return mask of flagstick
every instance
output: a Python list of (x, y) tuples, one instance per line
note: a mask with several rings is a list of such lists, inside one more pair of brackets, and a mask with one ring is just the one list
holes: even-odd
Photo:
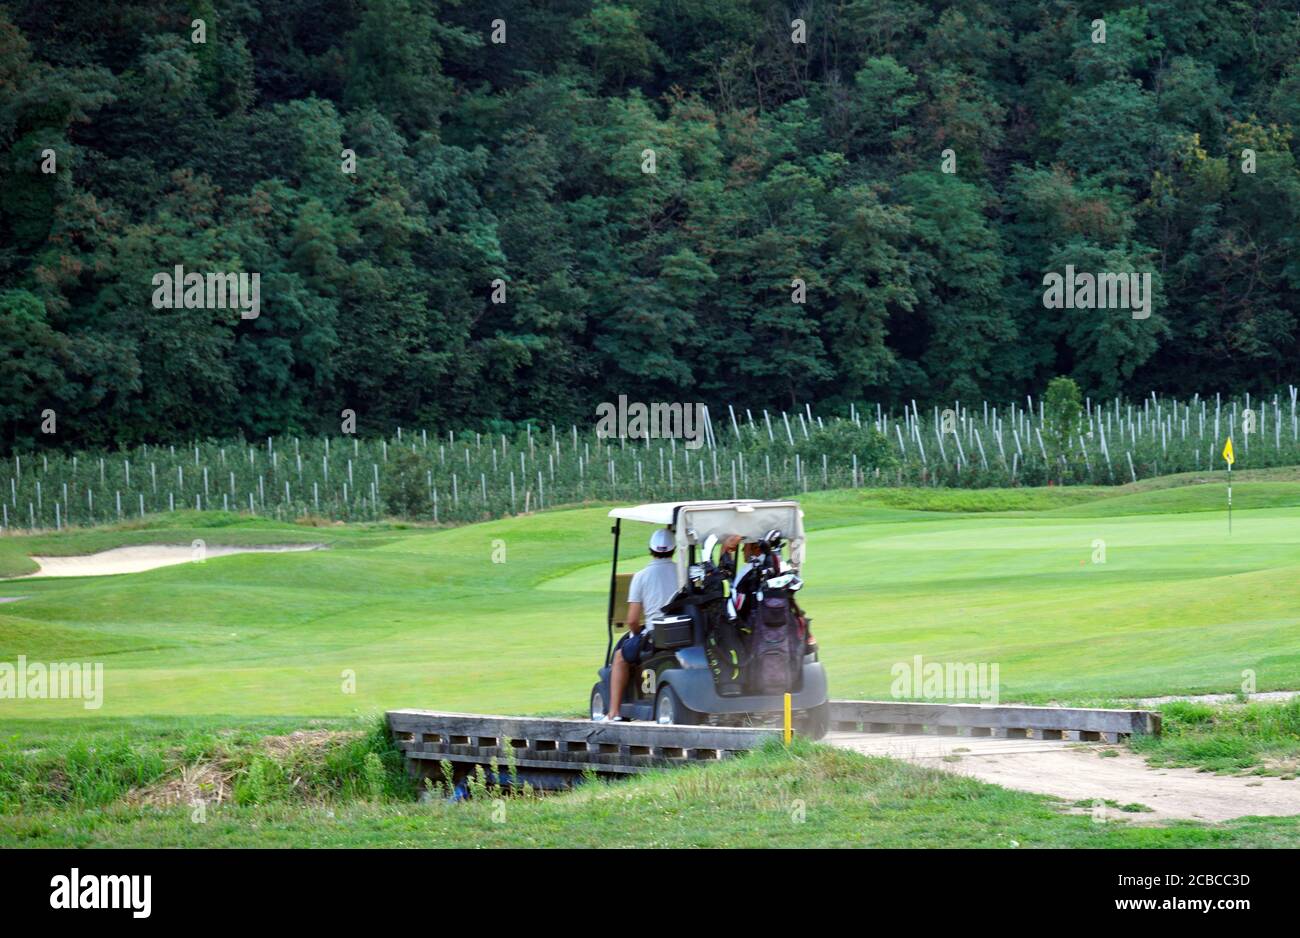
[(1221, 455), (1227, 465), (1228, 524), (1229, 528), (1229, 536), (1232, 532), (1232, 515), (1231, 511), (1232, 507), (1231, 472), (1235, 458), (1235, 454), (1233, 449), (1231, 436), (1229, 436), (1226, 441)]

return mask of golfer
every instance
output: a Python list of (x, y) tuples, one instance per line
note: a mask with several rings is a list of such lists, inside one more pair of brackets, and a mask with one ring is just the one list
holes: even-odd
[(636, 663), (643, 650), (652, 643), (653, 622), (660, 615), (662, 608), (678, 591), (676, 566), (672, 559), (675, 547), (673, 535), (666, 529), (658, 529), (651, 536), (649, 543), (651, 562), (633, 577), (628, 594), (627, 633), (620, 640), (615, 648), (611, 669), (611, 697), (609, 710), (604, 719), (609, 722), (625, 721), (619, 712), (631, 665)]

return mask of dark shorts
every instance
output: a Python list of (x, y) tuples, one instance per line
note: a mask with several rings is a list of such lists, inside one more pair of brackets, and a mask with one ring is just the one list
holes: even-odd
[(627, 633), (620, 639), (615, 648), (616, 652), (620, 651), (625, 661), (631, 664), (636, 664), (643, 650), (649, 650), (650, 646), (646, 632), (643, 630), (638, 634)]

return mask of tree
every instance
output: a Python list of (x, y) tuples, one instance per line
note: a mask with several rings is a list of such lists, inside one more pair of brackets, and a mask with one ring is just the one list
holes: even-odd
[[(1300, 170), (1297, 166), (1300, 23), (1291, 4), (1156, 0), (1086, 12), (1049, 0), (1010, 3), (849, 0), (782, 7), (745, 0), (634, 0), (426, 4), (408, 0), (268, 0), (255, 4), (11, 0), (0, 11), (0, 286), (5, 299), (7, 445), (29, 445), (32, 406), (54, 399), (67, 431), (41, 445), (88, 446), (336, 428), (340, 409), (357, 409), (371, 426), (461, 427), (589, 419), (595, 403), (624, 394), (756, 407), (1016, 399), (1066, 374), (1087, 394), (1270, 392), (1291, 381), (1300, 352)], [(264, 307), (255, 321), (228, 310), (153, 308), (150, 278), (180, 263), (190, 271), (259, 273)], [(1065, 270), (1149, 274), (1155, 301), (1149, 319), (1121, 310), (1045, 308), (1044, 276)], [(193, 17), (206, 21), (207, 43), (190, 41)], [(1093, 17), (1105, 19), (1106, 42), (1094, 42)]]
[(428, 474), (433, 467), (427, 456), (412, 449), (397, 448), (385, 467), (381, 476), (379, 490), (384, 509), (388, 514), (410, 520), (427, 520), (431, 518), (433, 505), (431, 488), (428, 482)]
[(71, 352), (67, 338), (49, 327), (41, 302), (27, 291), (0, 291), (0, 427), (4, 427), (3, 443), (9, 448), (19, 445), (31, 448), (39, 437), (43, 410), (52, 409), (65, 424), (69, 415), (62, 406), (69, 393), (67, 374)]
[(1058, 376), (1049, 382), (1043, 396), (1044, 424), (1045, 438), (1054, 456), (1062, 454), (1069, 448), (1075, 435), (1079, 432), (1082, 409), (1082, 396), (1076, 381), (1066, 376)]
[(899, 192), (911, 214), (912, 247), (908, 255), (918, 310), (923, 311), (928, 332), (921, 362), (931, 381), (926, 397), (939, 396), (944, 399), (971, 400), (1008, 395), (1016, 375), (1017, 357), (1011, 351), (1018, 330), (1003, 301), (1003, 245), (987, 217), (987, 194), (977, 186), (954, 175), (931, 171), (910, 173), (899, 181)]

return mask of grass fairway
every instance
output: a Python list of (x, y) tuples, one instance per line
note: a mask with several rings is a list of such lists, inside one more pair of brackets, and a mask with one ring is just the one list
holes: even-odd
[[(1, 539), (9, 563), (29, 553), (76, 553), (150, 542), (228, 544), (321, 542), (330, 549), (305, 553), (229, 556), (136, 574), (91, 578), (14, 580), (0, 584), (0, 595), (23, 598), (0, 606), (0, 661), (104, 661), (104, 706), (88, 712), (78, 700), (0, 700), (0, 729), (17, 720), (147, 715), (344, 716), (398, 706), (531, 714), (580, 712), (603, 651), (609, 540), (605, 508), (554, 511), (453, 529), (300, 526), (217, 516), (187, 516), (169, 525)], [(888, 696), (893, 663), (924, 659), (999, 664), (1002, 700), (1085, 699), (1238, 690), (1244, 669), (1255, 671), (1260, 690), (1300, 687), (1300, 481), (1237, 482), (1233, 536), (1229, 540), (1219, 484), (1125, 490), (926, 491), (872, 490), (812, 494), (804, 498), (810, 535), (806, 599), (836, 696)], [(630, 560), (640, 553), (644, 532), (634, 526), (624, 545)]]
[[(716, 847), (762, 843), (813, 846), (1275, 846), (1297, 842), (1297, 818), (1244, 819), (1224, 824), (1099, 825), (1041, 798), (895, 762), (815, 746), (585, 789), (562, 797), (511, 802), (511, 824), (493, 823), (488, 804), (418, 806), (382, 733), (334, 749), (270, 756), (259, 747), (298, 728), (365, 732), (385, 707), (414, 707), (530, 714), (580, 713), (603, 650), (609, 539), (606, 509), (584, 507), (449, 529), (386, 525), (314, 527), (211, 514), (52, 535), (0, 538), (0, 570), (28, 572), (28, 555), (73, 554), (150, 543), (227, 545), (321, 543), (324, 551), (227, 556), (125, 576), (2, 581), (0, 613), (0, 660), (104, 662), (104, 705), (93, 712), (76, 700), (0, 700), (0, 844), (53, 846), (292, 845), (338, 846), (642, 844)], [(1236, 483), (1234, 533), (1228, 538), (1222, 485), (1152, 483), (1113, 489), (839, 491), (804, 496), (810, 539), (805, 595), (836, 696), (889, 696), (893, 664), (925, 659), (999, 665), (1002, 699), (1097, 701), (1129, 696), (1238, 690), (1246, 668), (1255, 671), (1259, 690), (1300, 688), (1300, 480), (1276, 474)], [(196, 825), (188, 807), (137, 803), (127, 793), (183, 777), (201, 765), (222, 765), (237, 795)], [(1208, 737), (1195, 726), (1160, 750), (1171, 764), (1221, 763), (1226, 729)], [(1294, 755), (1290, 729), (1284, 739), (1238, 740), (1225, 766), (1250, 764), (1250, 752)], [(623, 550), (631, 569), (649, 531), (633, 526)], [(796, 801), (807, 808), (804, 820), (791, 821)]]

